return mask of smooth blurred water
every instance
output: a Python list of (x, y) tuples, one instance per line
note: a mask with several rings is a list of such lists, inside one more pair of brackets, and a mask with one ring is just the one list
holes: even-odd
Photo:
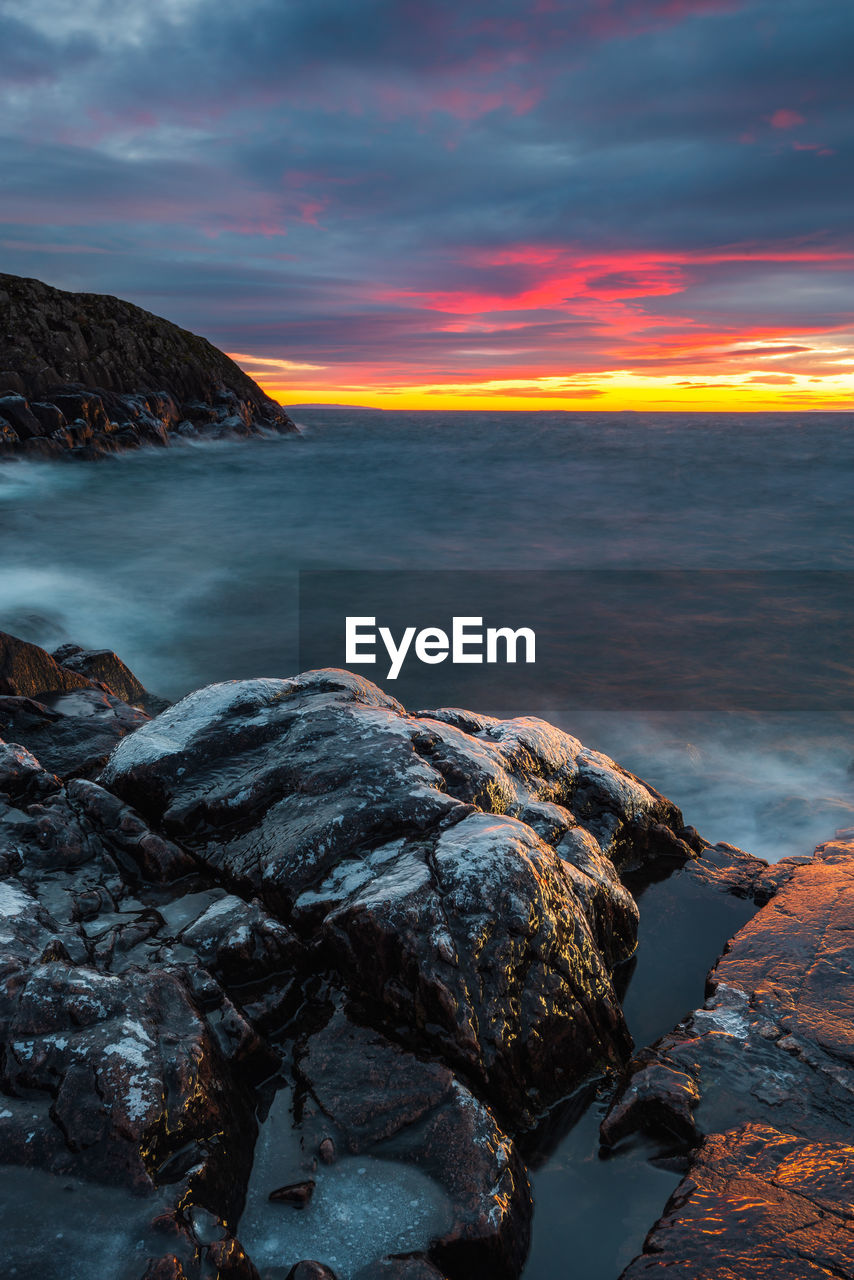
[[(173, 698), (203, 683), (230, 677), (291, 674), (297, 667), (296, 574), (304, 568), (448, 568), (499, 569), (625, 568), (854, 569), (854, 521), (851, 516), (854, 427), (853, 415), (401, 414), (316, 409), (297, 412), (302, 438), (183, 447), (126, 455), (97, 464), (14, 462), (0, 467), (0, 626), (51, 647), (65, 640), (116, 650), (151, 689)], [(557, 706), (551, 718), (663, 789), (708, 838), (728, 840), (769, 858), (810, 850), (816, 841), (853, 822), (851, 722), (849, 716), (654, 715), (568, 714)]]

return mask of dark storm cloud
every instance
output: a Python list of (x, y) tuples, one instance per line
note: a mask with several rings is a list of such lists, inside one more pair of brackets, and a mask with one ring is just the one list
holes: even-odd
[[(0, 18), (4, 53), (1, 161), (4, 178), (0, 243), (6, 268), (64, 285), (119, 292), (206, 332), (228, 348), (334, 365), (387, 362), (438, 375), (473, 362), (483, 371), (570, 361), (609, 367), (615, 337), (649, 321), (750, 334), (841, 328), (850, 321), (850, 210), (854, 196), (850, 54), (854, 44), (854, 8), (840, 0), (506, 0), (417, 3), (398, 0), (267, 0), (235, 6), (216, 0), (158, 0), (130, 15), (100, 0), (46, 0), (38, 7), (6, 0)], [(720, 252), (735, 245), (769, 251), (739, 264)]]

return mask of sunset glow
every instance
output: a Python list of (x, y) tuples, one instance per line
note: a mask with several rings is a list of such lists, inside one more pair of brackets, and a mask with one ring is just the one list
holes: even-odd
[(56, 0), (35, 10), (15, 0), (4, 22), (11, 62), (3, 83), (5, 189), (0, 214), (0, 248), (5, 269), (68, 288), (116, 293), (213, 340), (285, 404), (331, 403), (398, 409), (854, 409), (854, 176), (849, 58), (854, 12), (831, 0), (781, 5), (759, 0), (597, 0), (411, 5), (390, 0), (253, 2), (238, 14), (212, 0), (162, 0), (129, 28), (89, 0), (73, 16)]
[(854, 404), (854, 375), (818, 379), (801, 377), (778, 387), (758, 374), (737, 379), (724, 377), (688, 384), (671, 376), (654, 377), (609, 370), (593, 381), (558, 378), (489, 380), (479, 382), (388, 386), (379, 382), (366, 384), (278, 384), (258, 378), (265, 391), (283, 404), (336, 404), (392, 410), (611, 410), (674, 410), (691, 411), (850, 410)]

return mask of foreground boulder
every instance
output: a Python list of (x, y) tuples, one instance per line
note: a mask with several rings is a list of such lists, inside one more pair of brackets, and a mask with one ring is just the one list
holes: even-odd
[[(308, 1214), (327, 1203), (338, 1162), (396, 1163), (414, 1170), (441, 1211), (441, 1227), (412, 1239), (405, 1257), (379, 1252), (362, 1272), (368, 1276), (515, 1278), (525, 1261), (532, 1205), (514, 1134), (574, 1087), (625, 1061), (631, 1047), (611, 976), (636, 946), (637, 909), (617, 870), (672, 865), (693, 858), (696, 841), (672, 805), (613, 763), (538, 720), (501, 722), (452, 710), (414, 717), (374, 686), (343, 671), (213, 686), (148, 720), (154, 702), (114, 654), (64, 646), (53, 654), (8, 638), (2, 651), (7, 722), (26, 740), (0, 743), (0, 1024), (5, 1162), (129, 1190), (151, 1208), (136, 1249), (148, 1254), (146, 1278), (257, 1275), (235, 1235), (253, 1164), (259, 1081), (293, 1082), (291, 1128), (302, 1152), (296, 1168), (262, 1193), (277, 1215)], [(130, 717), (99, 780), (85, 776), (105, 742), (71, 734), (83, 700), (101, 699)], [(312, 1255), (290, 1252), (287, 1266)]]
[[(341, 1272), (347, 1246), (310, 1234), (316, 1223), (354, 1220), (375, 1232), (343, 1271), (358, 1280), (515, 1280), (524, 1265), (533, 1210), (522, 1148), (534, 1159), (578, 1101), (576, 1090), (616, 1071), (626, 1075), (601, 1132), (616, 1154), (638, 1128), (654, 1132), (690, 1171), (628, 1274), (634, 1279), (667, 1265), (686, 1277), (746, 1276), (848, 1274), (849, 1194), (839, 1122), (852, 1117), (850, 922), (854, 841), (830, 843), (810, 862), (768, 866), (727, 845), (708, 846), (666, 799), (606, 758), (536, 718), (501, 721), (450, 708), (413, 715), (372, 684), (340, 670), (211, 686), (148, 719), (156, 707), (115, 655), (65, 646), (54, 654), (7, 641), (4, 696), (29, 740), (0, 742), (0, 1179), (14, 1169), (126, 1194), (145, 1211), (123, 1209), (141, 1280), (256, 1280), (260, 1274), (326, 1276)], [(677, 868), (694, 896), (733, 894), (760, 908), (713, 970), (706, 1007), (634, 1056), (617, 994), (636, 944), (638, 910), (626, 887)], [(138, 716), (95, 779), (82, 738), (74, 768), (45, 768), (20, 709), (42, 707), (44, 751), (55, 753), (75, 698), (111, 697)]]
[(294, 422), (235, 363), (205, 340), (124, 301), (107, 295), (67, 293), (32, 279), (0, 274), (0, 453), (23, 453), (30, 456), (91, 458), (148, 444), (165, 445), (173, 438), (214, 438), (296, 432)]
[(535, 1114), (607, 1066), (622, 1062), (630, 1044), (610, 974), (635, 948), (637, 911), (614, 866), (641, 865), (693, 853), (677, 834), (683, 823), (675, 807), (608, 760), (540, 720), (497, 721), (452, 711), (414, 717), (370, 683), (343, 671), (325, 671), (286, 680), (237, 681), (193, 693), (118, 746), (100, 780), (245, 896), (259, 896), (277, 917), (288, 924), (380, 1026), (433, 1053), (480, 1085), (495, 1104), (517, 1116)]

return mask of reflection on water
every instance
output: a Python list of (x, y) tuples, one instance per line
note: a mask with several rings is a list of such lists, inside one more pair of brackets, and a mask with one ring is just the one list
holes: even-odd
[[(296, 583), (300, 568), (853, 568), (850, 477), (854, 448), (851, 415), (737, 415), (405, 414), (302, 410), (304, 438), (142, 452), (97, 464), (9, 463), (0, 468), (0, 626), (52, 647), (64, 640), (115, 648), (151, 689), (173, 697), (212, 680), (241, 676), (290, 674), (297, 668)], [(808, 850), (816, 840), (852, 823), (849, 723), (721, 718), (599, 716), (586, 712), (564, 726), (616, 757), (671, 796), (706, 836), (742, 845), (767, 857)]]
[(637, 1046), (650, 1045), (704, 1001), (706, 976), (721, 954), (725, 945), (756, 912), (755, 903), (742, 898), (713, 890), (681, 871), (676, 871), (665, 879), (634, 890), (640, 913), (638, 947), (622, 1002), (627, 1025)]
[(524, 1280), (615, 1280), (641, 1250), (646, 1233), (659, 1217), (668, 1198), (680, 1181), (680, 1175), (649, 1163), (657, 1148), (651, 1143), (637, 1138), (614, 1156), (600, 1157), (598, 1133), (606, 1106), (605, 1100), (592, 1104), (544, 1167), (531, 1176), (535, 1204), (531, 1252), (523, 1274)]

